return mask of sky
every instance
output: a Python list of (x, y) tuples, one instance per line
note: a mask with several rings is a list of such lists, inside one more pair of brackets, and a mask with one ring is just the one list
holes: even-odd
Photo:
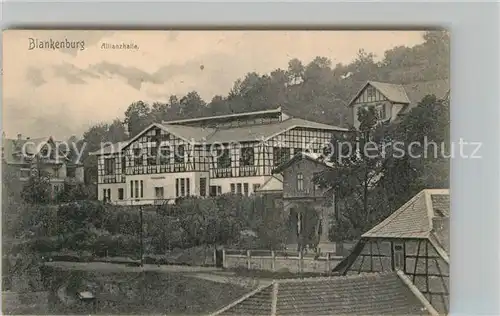
[[(373, 53), (379, 58), (383, 58), (385, 51), (398, 45), (413, 46), (423, 42), (423, 32), (411, 31), (75, 31), (9, 30), (3, 32), (3, 100), (2, 129), (8, 137), (16, 138), (18, 133), (29, 137), (51, 136), (62, 141), (73, 135), (80, 136), (92, 125), (102, 122), (110, 122), (116, 118), (123, 119), (125, 111), (130, 104), (138, 100), (166, 102), (170, 95), (183, 95), (195, 89), (208, 103), (215, 94), (227, 95), (235, 80), (243, 77), (249, 72), (268, 73), (276, 68), (286, 69), (289, 59), (299, 58), (305, 65), (317, 56), (330, 57), (332, 64), (352, 62), (360, 49)], [(41, 47), (36, 43), (52, 41), (73, 43), (74, 48)], [(113, 49), (108, 47), (114, 44), (129, 44), (129, 49)]]

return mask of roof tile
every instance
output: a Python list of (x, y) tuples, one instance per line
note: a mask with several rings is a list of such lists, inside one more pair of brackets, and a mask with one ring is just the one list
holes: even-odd
[[(396, 272), (378, 273), (338, 277), (285, 280), (275, 281), (277, 285), (276, 315), (407, 315), (428, 315), (429, 313), (425, 308), (423, 302), (413, 293)], [(240, 302), (231, 308), (218, 315), (271, 315), (272, 299), (272, 287), (266, 287), (259, 295), (255, 294)]]

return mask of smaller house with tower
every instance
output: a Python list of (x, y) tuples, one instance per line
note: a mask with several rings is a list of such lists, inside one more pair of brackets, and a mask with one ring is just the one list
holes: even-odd
[[(281, 175), (283, 179), (282, 202), (283, 208), (285, 213), (288, 218), (288, 229), (289, 233), (287, 242), (288, 248), (296, 247), (299, 248), (299, 244), (304, 243), (301, 239), (301, 232), (310, 220), (314, 221), (316, 226), (315, 231), (319, 239), (318, 247), (321, 252), (335, 252), (335, 244), (329, 241), (329, 234), (330, 220), (334, 219), (335, 211), (336, 211), (334, 197), (327, 198), (325, 194), (325, 188), (320, 188), (315, 182), (316, 177), (327, 169), (332, 168), (332, 164), (322, 159), (322, 155), (318, 153), (299, 152), (290, 159), (283, 163), (273, 170), (274, 174)], [(308, 214), (311, 210), (316, 210), (316, 214)]]

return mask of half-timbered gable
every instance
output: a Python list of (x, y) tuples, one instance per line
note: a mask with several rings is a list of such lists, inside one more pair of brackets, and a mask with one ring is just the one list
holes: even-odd
[(447, 313), (449, 304), (449, 217), (450, 211), (448, 190), (423, 190), (386, 219), (364, 234), (349, 256), (336, 267), (334, 271), (344, 274), (356, 274), (366, 272), (380, 272), (398, 270), (402, 270), (440, 313)]
[(379, 121), (394, 120), (400, 116), (406, 114), (410, 109), (414, 107), (427, 95), (434, 95), (440, 99), (446, 99), (449, 95), (450, 88), (448, 79), (442, 80), (438, 80), (414, 83), (405, 85), (373, 81), (369, 81), (365, 83), (348, 104), (351, 107), (352, 123), (357, 129), (359, 127), (358, 114), (360, 108), (375, 107)]

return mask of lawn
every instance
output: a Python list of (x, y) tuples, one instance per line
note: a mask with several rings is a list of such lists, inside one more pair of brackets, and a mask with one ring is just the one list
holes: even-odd
[[(211, 281), (183, 276), (182, 273), (148, 272), (136, 272), (74, 271), (64, 271), (57, 269), (53, 269), (46, 284), (51, 290), (50, 307), (49, 314), (133, 314), (137, 315), (154, 314), (186, 314), (193, 315), (206, 314), (215, 311), (240, 297), (250, 290), (233, 284), (216, 283)], [(76, 298), (79, 291), (90, 291), (95, 294), (97, 301), (94, 306), (90, 303), (84, 303)], [(60, 291), (61, 287), (65, 287), (66, 291)]]

